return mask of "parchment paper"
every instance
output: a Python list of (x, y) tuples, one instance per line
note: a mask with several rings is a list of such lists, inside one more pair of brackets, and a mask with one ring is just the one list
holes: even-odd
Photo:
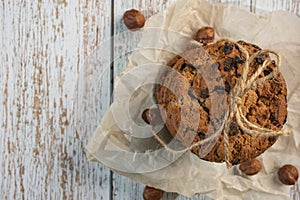
[[(211, 4), (201, 0), (179, 0), (163, 12), (156, 14), (147, 20), (139, 45), (139, 50), (133, 52), (129, 58), (129, 64), (122, 74), (116, 79), (116, 84), (127, 81), (121, 88), (119, 98), (114, 102), (106, 113), (97, 129), (94, 133), (87, 146), (87, 153), (90, 160), (101, 162), (114, 171), (144, 184), (170, 192), (175, 192), (190, 197), (196, 194), (205, 194), (214, 199), (289, 199), (291, 187), (282, 185), (277, 178), (277, 169), (287, 163), (295, 165), (300, 171), (300, 51), (300, 19), (295, 15), (281, 11), (266, 13), (262, 16), (258, 16), (243, 9), (223, 4)], [(151, 93), (153, 87), (144, 84), (154, 82), (159, 72), (159, 68), (177, 53), (184, 51), (188, 40), (193, 37), (199, 27), (208, 26), (215, 27), (216, 39), (225, 37), (235, 40), (243, 40), (257, 44), (261, 47), (275, 50), (281, 54), (283, 61), (281, 71), (286, 80), (288, 89), (288, 113), (287, 126), (292, 127), (292, 133), (287, 136), (282, 136), (275, 144), (259, 157), (263, 164), (262, 172), (254, 176), (245, 176), (240, 173), (237, 167), (227, 169), (224, 163), (214, 163), (203, 161), (193, 154), (189, 152), (174, 158), (161, 148), (157, 142), (149, 136), (150, 126), (142, 122), (140, 118), (141, 111), (155, 103)], [(151, 27), (169, 31), (154, 31)], [(150, 74), (146, 72), (150, 67), (154, 68)], [(174, 33), (180, 33), (180, 37), (176, 39)], [(142, 138), (133, 137), (138, 132)], [(135, 69), (139, 69), (139, 72), (129, 73)], [(160, 127), (161, 132), (165, 132), (164, 127)], [(132, 95), (133, 89), (138, 91)]]

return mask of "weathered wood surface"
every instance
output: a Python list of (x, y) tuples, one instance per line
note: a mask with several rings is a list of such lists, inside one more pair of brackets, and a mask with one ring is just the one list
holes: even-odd
[[(49, 2), (39, 1), (2, 1), (0, 5), (1, 37), (0, 98), (1, 105), (0, 109), (1, 137), (0, 154), (1, 158), (0, 199), (110, 199), (110, 171), (101, 165), (87, 161), (84, 148), (87, 138), (80, 137), (80, 133), (76, 132), (75, 119), (75, 109), (76, 105), (74, 88), (79, 71), (85, 58), (101, 40), (110, 36), (111, 18), (111, 5), (109, 1), (98, 1), (94, 0), (80, 1), (72, 1), (57, 0)], [(106, 100), (110, 96), (102, 96), (95, 106), (105, 110), (109, 105)], [(96, 121), (100, 121), (100, 111), (98, 111)], [(107, 84), (102, 88), (107, 90)]]
[[(0, 45), (1, 49), (0, 56), (1, 63), (0, 70), (0, 122), (1, 126), (0, 165), (0, 199), (142, 199), (143, 185), (132, 181), (127, 178), (112, 173), (100, 164), (87, 161), (84, 148), (88, 138), (108, 107), (111, 99), (110, 92), (112, 76), (116, 76), (126, 65), (126, 56), (121, 56), (105, 71), (101, 69), (93, 73), (83, 85), (89, 87), (89, 81), (93, 81), (96, 75), (102, 74), (106, 78), (98, 88), (78, 87), (78, 77), (89, 70), (93, 65), (86, 66), (84, 62), (87, 58), (100, 43), (113, 35), (124, 31), (124, 26), (121, 19), (123, 12), (128, 9), (135, 8), (140, 9), (148, 17), (164, 9), (176, 0), (109, 0), (85, 0), (69, 1), (65, 0), (43, 1), (27, 1), (15, 0), (13, 1), (2, 1), (0, 5)], [(300, 0), (211, 0), (211, 2), (231, 3), (245, 8), (253, 12), (269, 11), (282, 9), (300, 15)], [(133, 35), (130, 43), (124, 38), (114, 42), (113, 51), (106, 52), (105, 56), (110, 58), (114, 55), (123, 55), (135, 45), (138, 39)], [(165, 194), (163, 199), (187, 199), (175, 194)], [(205, 199), (204, 195), (192, 199)]]

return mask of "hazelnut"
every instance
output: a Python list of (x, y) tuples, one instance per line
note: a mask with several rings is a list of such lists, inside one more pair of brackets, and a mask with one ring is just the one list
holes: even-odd
[(148, 124), (150, 124), (152, 120), (151, 117), (150, 113), (150, 109), (145, 109), (142, 114), (142, 119)]
[(162, 120), (159, 109), (157, 108), (152, 108), (150, 109), (145, 109), (142, 114), (142, 118), (147, 124), (156, 125), (160, 124), (162, 121)]
[(197, 41), (203, 44), (205, 44), (213, 42), (215, 34), (214, 31), (215, 30), (211, 27), (202, 27), (204, 28), (200, 28), (197, 32), (194, 38)]
[(133, 31), (143, 27), (145, 23), (145, 19), (143, 14), (139, 11), (135, 9), (131, 9), (131, 10), (126, 11), (123, 16), (123, 19), (125, 24), (128, 29)]
[(286, 165), (285, 165), (278, 170), (278, 175), (279, 179), (283, 184), (288, 185), (293, 185), (297, 182), (299, 174), (298, 175), (298, 171), (296, 167), (292, 165), (288, 164)]
[(144, 189), (143, 196), (144, 200), (160, 200), (162, 198), (164, 191), (162, 191), (162, 190), (147, 186)]
[(247, 161), (240, 164), (239, 168), (241, 171), (242, 172), (247, 175), (254, 175), (258, 173), (262, 168), (262, 165), (260, 161), (256, 159), (252, 159), (252, 160)]

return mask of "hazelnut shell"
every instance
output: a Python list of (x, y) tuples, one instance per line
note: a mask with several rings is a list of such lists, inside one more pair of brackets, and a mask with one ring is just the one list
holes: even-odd
[(144, 189), (143, 196), (144, 200), (160, 200), (162, 198), (164, 191), (162, 191), (162, 190), (147, 186)]
[(262, 168), (262, 165), (260, 161), (256, 159), (252, 159), (252, 160), (247, 161), (240, 164), (239, 167), (240, 171), (247, 175), (254, 175), (258, 173)]
[(282, 166), (278, 171), (278, 177), (281, 182), (286, 185), (293, 185), (297, 182), (299, 175), (297, 168), (295, 166), (289, 164)]
[(150, 109), (146, 109), (142, 112), (142, 116), (141, 116), (142, 118), (147, 124), (156, 125), (162, 124), (162, 118), (160, 114), (160, 112), (158, 108), (152, 108)]
[(128, 29), (133, 31), (139, 29), (143, 27), (145, 23), (145, 18), (143, 14), (139, 11), (135, 9), (130, 9), (132, 10), (128, 10), (124, 13), (123, 18), (125, 25)]
[(210, 43), (214, 41), (215, 33), (213, 28), (211, 27), (203, 27), (199, 29), (196, 34), (194, 38), (197, 41), (203, 44), (205, 44)]

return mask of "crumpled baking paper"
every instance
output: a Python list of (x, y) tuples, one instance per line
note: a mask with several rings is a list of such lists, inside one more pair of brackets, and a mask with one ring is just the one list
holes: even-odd
[[(237, 7), (223, 4), (211, 4), (202, 0), (179, 0), (164, 11), (153, 16), (147, 20), (138, 45), (138, 49), (129, 56), (129, 64), (121, 75), (115, 80), (117, 93), (115, 100), (102, 119), (100, 124), (91, 137), (86, 148), (88, 157), (91, 160), (100, 162), (114, 171), (144, 184), (170, 192), (175, 192), (190, 197), (196, 194), (205, 194), (214, 199), (286, 199), (299, 197), (299, 188), (282, 185), (277, 178), (277, 170), (286, 163), (293, 164), (300, 170), (300, 52), (300, 20), (297, 16), (287, 12), (280, 11), (272, 12), (259, 16)], [(158, 144), (151, 134), (151, 127), (142, 122), (140, 115), (142, 111), (155, 103), (152, 93), (154, 82), (164, 64), (175, 55), (184, 51), (188, 42), (194, 35), (199, 27), (210, 26), (215, 27), (216, 39), (225, 37), (234, 40), (242, 40), (257, 44), (264, 49), (268, 48), (279, 52), (282, 57), (282, 66), (281, 71), (286, 80), (288, 89), (288, 113), (287, 126), (292, 129), (291, 135), (283, 136), (270, 148), (258, 158), (264, 164), (261, 172), (253, 176), (246, 176), (241, 174), (236, 166), (228, 170), (224, 163), (214, 163), (203, 161), (190, 152), (176, 156), (170, 154)], [(166, 133), (165, 127), (158, 127), (158, 132)]]

